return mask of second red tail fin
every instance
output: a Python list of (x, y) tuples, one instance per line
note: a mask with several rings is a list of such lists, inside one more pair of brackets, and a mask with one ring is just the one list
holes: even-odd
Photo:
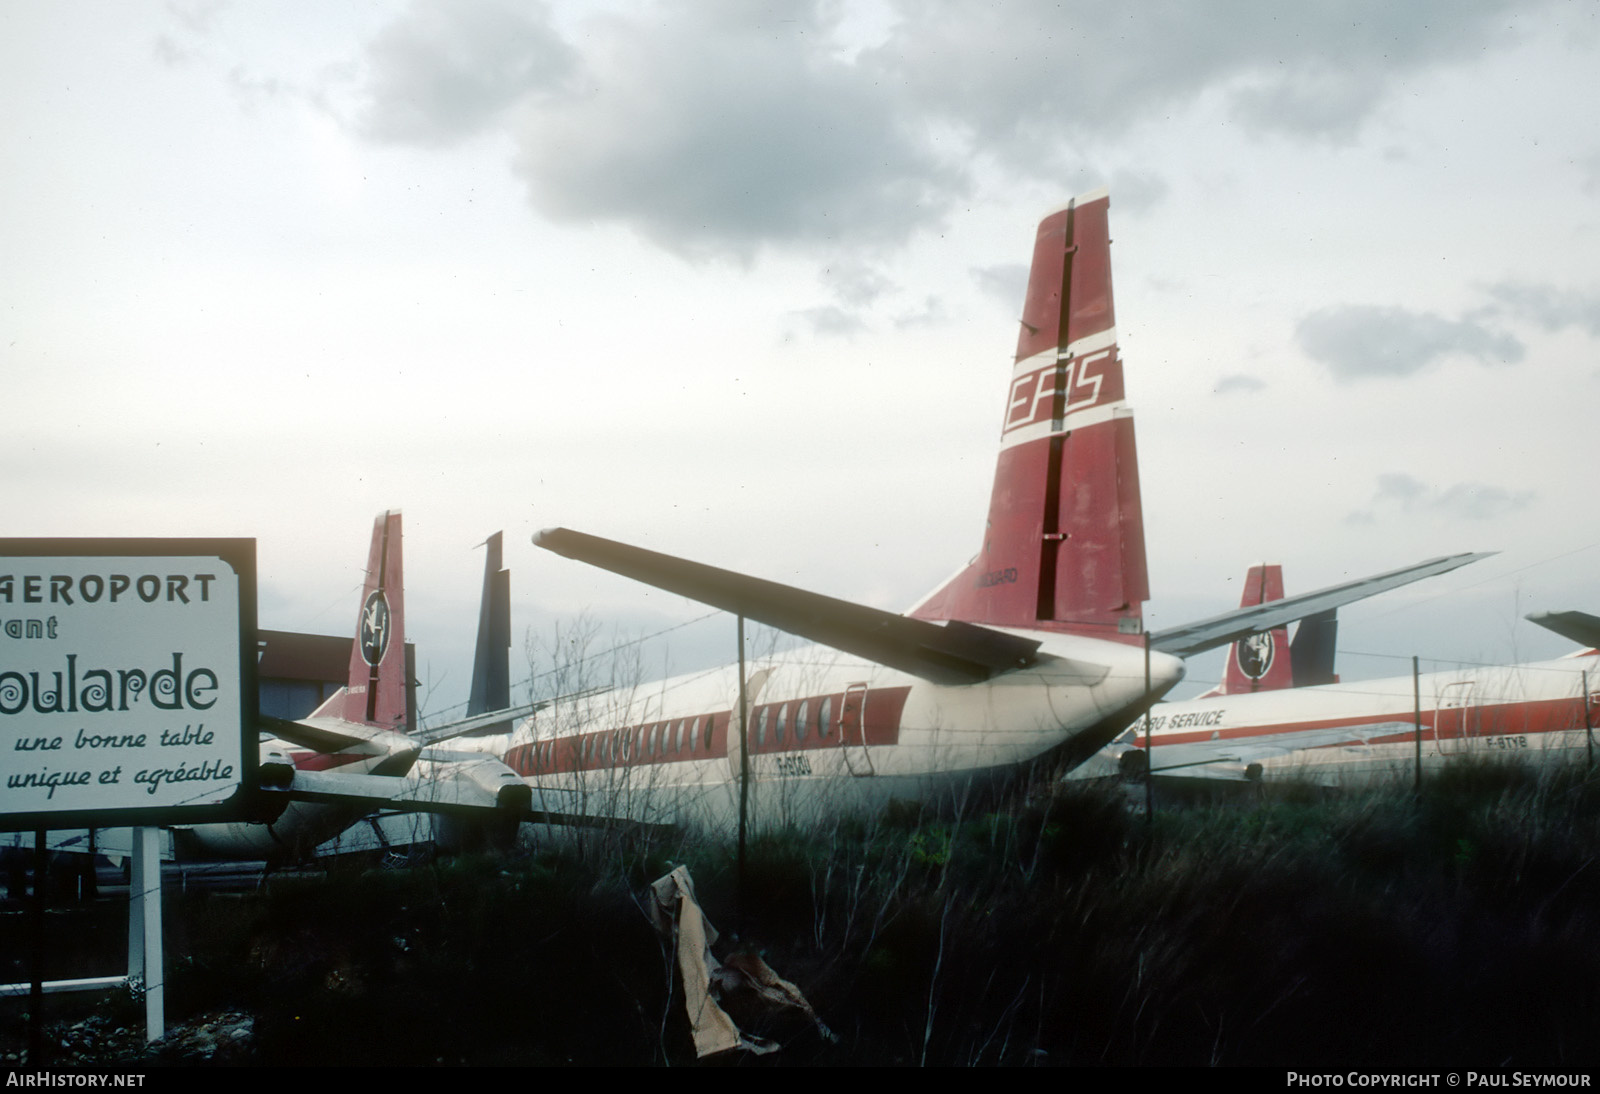
[(396, 509), (380, 514), (375, 521), (354, 646), (352, 650), (347, 685), (316, 713), (334, 715), (349, 721), (404, 732), (407, 722), (401, 514)]
[[(1229, 695), (1294, 687), (1287, 626), (1238, 639), (1230, 648), (1222, 684), (1210, 694)], [(1248, 607), (1283, 599), (1284, 590), (1281, 564), (1263, 564), (1249, 568), (1239, 607)]]

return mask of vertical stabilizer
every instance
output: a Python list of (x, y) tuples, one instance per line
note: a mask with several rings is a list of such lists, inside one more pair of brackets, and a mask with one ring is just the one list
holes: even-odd
[[(502, 567), (502, 532), (496, 532), (485, 541), (486, 558), (471, 689), (466, 714), (470, 716), (510, 707), (509, 652), (511, 637), (509, 594), (509, 571)], [(510, 731), (508, 722), (490, 727), (473, 735), (486, 735)]]
[(1300, 619), (1290, 648), (1294, 687), (1314, 686), (1339, 682), (1339, 675), (1334, 671), (1338, 625), (1336, 608), (1328, 610)]
[(407, 725), (401, 514), (397, 509), (380, 514), (375, 522), (355, 640), (352, 651), (347, 686), (316, 711), (316, 715), (332, 714), (353, 722), (403, 732)]
[[(1288, 632), (1286, 626), (1241, 638), (1230, 646), (1222, 684), (1210, 694), (1229, 695), (1294, 687)], [(1283, 599), (1284, 590), (1281, 564), (1263, 564), (1249, 568), (1239, 607), (1245, 608)]]
[(1107, 193), (1101, 190), (1077, 198), (1039, 224), (1001, 432), (1001, 445), (983, 543), (975, 560), (910, 613), (919, 618), (1074, 632), (1137, 641), (1148, 583), (1132, 413), (1126, 402), (1113, 308)]

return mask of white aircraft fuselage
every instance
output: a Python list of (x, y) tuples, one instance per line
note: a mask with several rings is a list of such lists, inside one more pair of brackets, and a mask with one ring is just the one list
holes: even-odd
[[(1147, 766), (1158, 776), (1238, 780), (1302, 778), (1324, 785), (1351, 786), (1412, 777), (1417, 759), (1417, 695), (1420, 691), (1421, 759), (1425, 770), (1461, 758), (1520, 758), (1536, 764), (1584, 759), (1590, 743), (1586, 728), (1600, 713), (1600, 654), (1588, 651), (1552, 661), (1432, 672), (1407, 676), (1157, 704), (1150, 712), (1154, 743)], [(1073, 775), (1090, 777), (1146, 767), (1142, 722)], [(1589, 690), (1586, 708), (1584, 688), (1585, 671)]]
[[(1095, 727), (1114, 733), (1146, 699), (1143, 648), (1073, 635), (1033, 633), (1042, 644), (1038, 663), (977, 684), (942, 685), (816, 646), (747, 665), (750, 807), (755, 817), (795, 823), (838, 811), (880, 807), (892, 799), (923, 801), (962, 793), (1011, 774)], [(623, 817), (652, 824), (685, 823), (726, 828), (737, 818), (741, 768), (737, 665), (558, 703), (523, 723), (501, 745), (505, 763), (535, 786), (534, 809), (562, 815)], [(1162, 694), (1183, 676), (1182, 661), (1157, 652), (1151, 656), (1150, 694)]]

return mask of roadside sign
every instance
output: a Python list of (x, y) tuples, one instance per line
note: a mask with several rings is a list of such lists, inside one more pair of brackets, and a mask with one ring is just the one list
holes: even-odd
[(0, 539), (0, 830), (198, 823), (238, 818), (256, 779), (255, 541), (251, 539)]

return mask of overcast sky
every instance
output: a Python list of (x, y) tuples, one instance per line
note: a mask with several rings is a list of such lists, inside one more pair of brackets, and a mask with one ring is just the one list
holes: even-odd
[[(1037, 219), (1075, 193), (1110, 186), (1119, 333), (1138, 431), (1156, 628), (1234, 606), (1247, 564), (1279, 560), (1294, 592), (1445, 553), (1500, 549), (1495, 559), (1342, 613), (1346, 676), (1399, 673), (1402, 657), (1484, 660), (1560, 655), (1571, 645), (1517, 620), (1528, 609), (1600, 609), (1600, 519), (1592, 454), (1600, 392), (1600, 8), (1575, 2), (892, 3), (1, 3), (0, 7), (0, 448), (4, 535), (226, 535), (258, 538), (262, 626), (350, 634), (371, 519), (386, 506), (405, 510), (408, 621), (437, 710), (465, 697), (482, 557), (472, 545), (505, 528), (518, 634), (584, 610), (639, 634), (705, 610), (532, 548), (533, 530), (561, 524), (899, 611), (978, 549), (1027, 262)], [(731, 648), (731, 625), (719, 620), (676, 632), (675, 668)]]

